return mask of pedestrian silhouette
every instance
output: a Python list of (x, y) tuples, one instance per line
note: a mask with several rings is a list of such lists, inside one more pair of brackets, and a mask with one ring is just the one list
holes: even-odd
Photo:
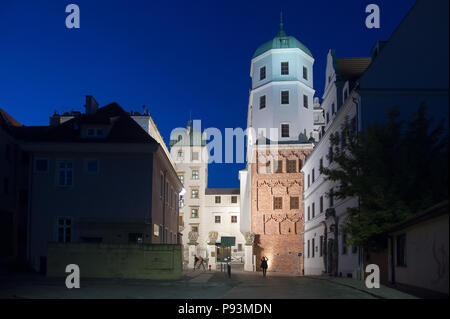
[(195, 254), (194, 257), (194, 271), (195, 269), (197, 264), (199, 260), (199, 259)]
[(261, 266), (263, 273), (263, 277), (266, 277), (266, 274), (268, 266), (268, 258), (265, 256), (263, 256), (261, 260)]
[(200, 255), (199, 259), (200, 265), (199, 263), (198, 269), (200, 269), (200, 266), (203, 266), (203, 269), (206, 270), (204, 262), (204, 260)]

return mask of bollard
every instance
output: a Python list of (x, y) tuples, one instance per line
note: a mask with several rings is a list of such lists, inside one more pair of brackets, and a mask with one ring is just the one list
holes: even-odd
[(228, 277), (231, 278), (231, 266), (228, 262), (227, 267)]

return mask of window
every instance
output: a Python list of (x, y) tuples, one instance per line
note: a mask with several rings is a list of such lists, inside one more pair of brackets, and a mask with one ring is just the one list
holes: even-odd
[(287, 62), (281, 62), (281, 75), (289, 75), (289, 63)]
[(191, 218), (199, 218), (199, 209), (197, 208), (191, 208)]
[(266, 77), (266, 67), (264, 66), (260, 68), (260, 81), (265, 79)]
[(406, 266), (406, 234), (403, 234), (396, 236), (396, 250), (397, 266)]
[(309, 188), (310, 186), (310, 176), (308, 173), (307, 180), (307, 184)]
[(237, 223), (237, 216), (231, 216), (231, 223)]
[(182, 140), (182, 135), (178, 135), (177, 142), (178, 140), (178, 142)]
[(59, 173), (58, 178), (58, 185), (63, 187), (72, 186), (73, 170), (73, 165), (71, 161), (60, 161), (58, 165), (58, 169)]
[(290, 136), (289, 129), (289, 124), (281, 124), (281, 137), (284, 138), (288, 138)]
[(192, 170), (192, 179), (194, 180), (198, 180), (199, 178), (199, 172), (196, 168), (195, 170)]
[(298, 160), (299, 162), (299, 173), (301, 171), (303, 163), (302, 165), (302, 159), (299, 158)]
[(182, 185), (183, 184), (184, 186), (184, 175), (178, 175), (178, 177)]
[(299, 197), (290, 197), (290, 209), (299, 209)]
[(281, 91), (281, 104), (289, 104), (289, 91)]
[(231, 196), (231, 203), (236, 204), (237, 202), (237, 196)]
[(159, 225), (155, 224), (154, 225), (154, 236), (159, 237)]
[(216, 204), (220, 204), (221, 202), (221, 196), (215, 196), (215, 202)]
[(221, 223), (221, 216), (215, 216), (215, 223)]
[(89, 128), (87, 131), (87, 135), (91, 137), (95, 135), (95, 130), (93, 128)]
[(192, 189), (191, 192), (191, 198), (196, 199), (200, 198), (199, 197), (199, 190), (197, 189)]
[(296, 173), (297, 171), (297, 169), (296, 160), (287, 160), (286, 163), (287, 169), (287, 173)]
[(49, 161), (46, 159), (36, 159), (35, 162), (35, 170), (38, 172), (48, 172), (49, 166)]
[(312, 172), (312, 183), (316, 182), (315, 181), (315, 170), (313, 167)]
[(99, 167), (98, 160), (87, 160), (86, 164), (86, 168), (88, 173), (98, 173), (99, 169)]
[(197, 232), (198, 234), (199, 229), (198, 225), (192, 225), (191, 228), (192, 233), (193, 232)]
[(276, 160), (275, 162), (274, 160), (274, 165), (275, 163), (276, 167), (274, 167), (274, 172), (278, 173), (282, 173), (283, 172), (282, 168), (284, 167), (282, 167), (283, 161), (281, 160)]
[(184, 159), (184, 155), (183, 151), (178, 151), (177, 155), (177, 159), (179, 160), (183, 160)]
[(306, 67), (304, 65), (303, 68), (303, 78), (306, 80), (308, 80), (308, 71)]
[(310, 240), (308, 240), (307, 243), (307, 258), (310, 258)]
[(347, 249), (346, 240), (347, 238), (346, 233), (343, 233), (342, 236), (342, 254), (345, 255), (347, 254)]
[(320, 199), (319, 207), (320, 211), (321, 214), (323, 211), (323, 196), (321, 196)]
[(264, 96), (260, 96), (260, 107), (258, 108), (263, 109), (266, 107), (266, 95), (262, 95)]
[(310, 217), (310, 206), (308, 206), (307, 211), (307, 220), (308, 220), (312, 219)]
[(320, 236), (319, 249), (319, 254), (321, 258), (323, 255), (323, 245), (324, 237), (322, 236)]
[(309, 107), (308, 102), (308, 97), (307, 95), (303, 95), (303, 103), (305, 108), (308, 108)]
[(326, 121), (328, 125), (329, 122), (329, 112), (327, 112), (326, 115)]
[(315, 218), (315, 204), (313, 201), (312, 206), (312, 218)]
[(275, 210), (280, 209), (282, 209), (282, 197), (274, 197), (274, 208)]
[(69, 217), (58, 217), (57, 220), (57, 230), (58, 242), (63, 243), (71, 242), (72, 224), (72, 219)]
[(323, 158), (321, 158), (319, 164), (319, 173), (323, 168)]
[(195, 161), (199, 160), (199, 153), (197, 152), (192, 152), (191, 156), (193, 161)]
[(238, 251), (242, 251), (243, 245), (242, 244), (238, 244)]
[(332, 107), (332, 115), (336, 114), (335, 113), (335, 105), (333, 102)]
[(312, 238), (311, 242), (312, 246), (311, 244), (312, 248), (312, 258), (316, 257), (315, 256), (315, 240), (316, 239)]
[(348, 89), (345, 89), (344, 92), (344, 101), (347, 99), (348, 95)]

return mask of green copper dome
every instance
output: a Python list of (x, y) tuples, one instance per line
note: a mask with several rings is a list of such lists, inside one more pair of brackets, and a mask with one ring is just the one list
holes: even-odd
[(252, 58), (254, 58), (272, 49), (289, 48), (299, 48), (309, 56), (313, 57), (309, 49), (294, 37), (292, 36), (287, 36), (283, 29), (283, 23), (280, 23), (280, 30), (277, 36), (271, 40), (265, 43), (258, 48)]

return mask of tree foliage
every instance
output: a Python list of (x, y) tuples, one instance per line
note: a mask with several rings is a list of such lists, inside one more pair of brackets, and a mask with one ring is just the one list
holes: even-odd
[(348, 217), (343, 225), (343, 229), (348, 235), (348, 244), (357, 245), (369, 250), (381, 249), (386, 230), (394, 224), (448, 197), (448, 134), (444, 134), (443, 122), (435, 126), (433, 120), (426, 117), (426, 108), (423, 104), (411, 116), (407, 123), (399, 122), (399, 114), (396, 108), (390, 110), (384, 125), (374, 122), (362, 131), (358, 131), (354, 122), (347, 119), (341, 129), (330, 137), (330, 152), (327, 157), (331, 164), (321, 169), (321, 173), (329, 180), (338, 182), (339, 187), (333, 190), (333, 197), (340, 198), (355, 197), (359, 199), (359, 207), (348, 208)]

